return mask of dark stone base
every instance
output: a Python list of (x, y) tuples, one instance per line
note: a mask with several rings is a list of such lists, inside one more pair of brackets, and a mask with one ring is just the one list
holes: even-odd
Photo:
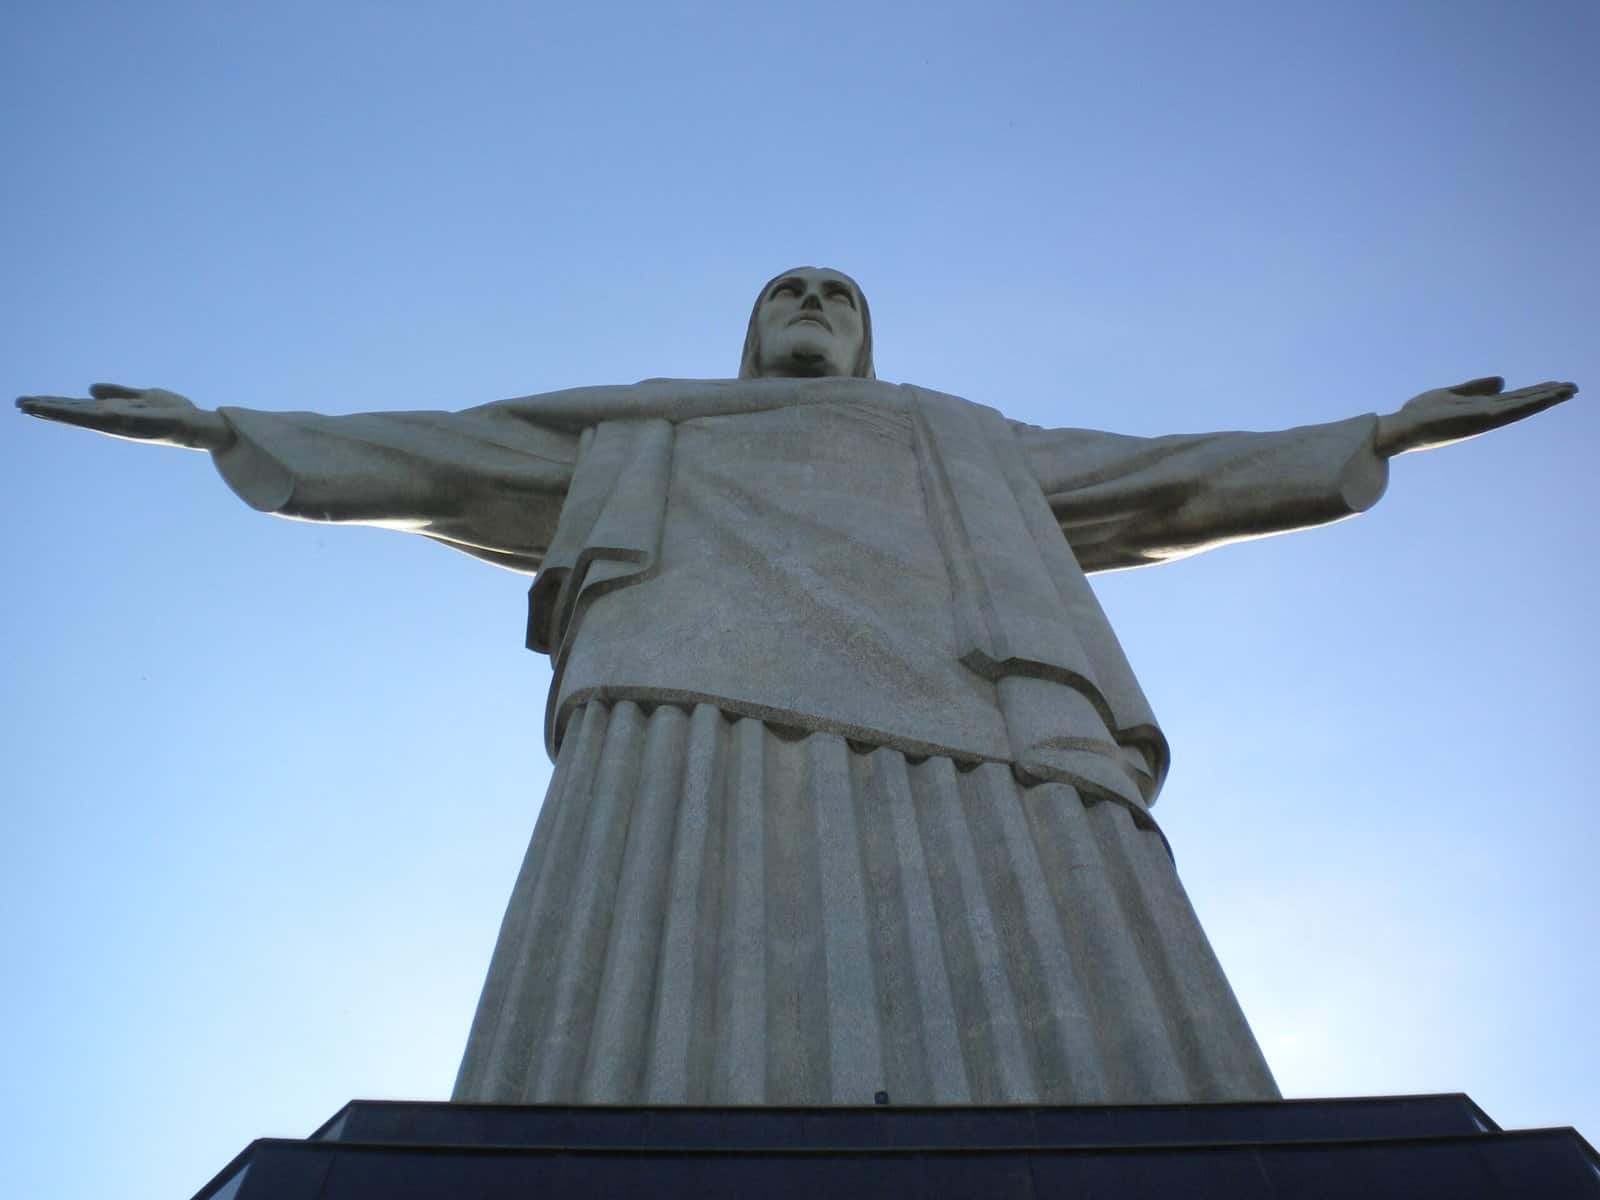
[(1480, 1197), (1600, 1198), (1600, 1157), (1572, 1128), (1503, 1132), (1465, 1095), (1121, 1107), (760, 1108), (505, 1106), (353, 1101), (306, 1141), (263, 1139), (252, 1144), (195, 1197), (199, 1200), (518, 1200), (531, 1196), (754, 1197), (759, 1200), (793, 1197), (1182, 1197), (1186, 1200), (1273, 1200), (1357, 1197), (1361, 1200), (1473, 1200)]

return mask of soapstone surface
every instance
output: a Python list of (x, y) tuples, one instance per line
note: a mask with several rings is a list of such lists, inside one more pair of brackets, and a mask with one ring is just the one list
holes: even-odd
[(457, 1100), (506, 1102), (859, 1104), (885, 1089), (900, 1103), (1122, 1103), (1270, 1099), (1277, 1089), (1186, 899), (1151, 811), (1168, 765), (1167, 742), (1085, 577), (1095, 571), (1159, 564), (1226, 543), (1346, 519), (1378, 501), (1392, 456), (1472, 437), (1571, 397), (1570, 383), (1505, 391), (1497, 378), (1426, 392), (1392, 413), (1282, 431), (1145, 438), (1027, 426), (957, 396), (875, 378), (870, 309), (855, 281), (835, 271), (803, 267), (775, 277), (757, 295), (736, 380), (657, 380), (528, 396), (459, 411), (327, 415), (225, 408), (211, 413), (168, 391), (100, 385), (88, 400), (24, 397), (24, 412), (122, 437), (209, 451), (226, 483), (254, 509), (297, 520), (376, 525), (419, 534), (498, 566), (533, 575), (527, 643), (555, 665), (544, 736), (558, 768), (497, 946), (456, 1089)]

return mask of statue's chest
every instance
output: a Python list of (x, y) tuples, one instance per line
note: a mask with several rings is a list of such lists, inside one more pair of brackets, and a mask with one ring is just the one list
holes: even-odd
[(922, 472), (911, 416), (902, 408), (857, 404), (829, 404), (689, 421), (677, 427), (668, 502), (666, 559), (673, 561), (742, 553), (758, 545), (767, 556), (829, 572), (894, 571), (944, 581), (943, 563), (926, 521)]
[(676, 452), (702, 464), (742, 474), (777, 468), (801, 480), (832, 470), (854, 474), (875, 465), (902, 460), (914, 465), (916, 454), (912, 417), (905, 408), (859, 402), (785, 407), (775, 410), (698, 418), (677, 425)]
[(807, 729), (851, 730), (865, 740), (970, 758), (1004, 759), (1008, 751), (991, 683), (961, 665), (953, 619), (951, 579), (928, 514), (920, 437), (905, 410), (831, 403), (691, 420), (674, 425), (659, 542), (645, 569), (594, 587), (556, 685), (555, 726), (578, 701), (594, 695), (708, 698), (725, 709)]

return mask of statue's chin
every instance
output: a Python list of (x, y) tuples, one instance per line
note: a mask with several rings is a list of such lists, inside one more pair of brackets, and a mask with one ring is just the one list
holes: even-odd
[(796, 350), (782, 363), (782, 373), (792, 377), (803, 378), (820, 377), (839, 373), (824, 354), (803, 350)]
[(810, 378), (848, 375), (848, 369), (839, 365), (829, 353), (829, 347), (819, 345), (811, 338), (795, 344), (772, 348), (772, 352), (762, 355), (759, 362), (759, 374), (768, 377)]

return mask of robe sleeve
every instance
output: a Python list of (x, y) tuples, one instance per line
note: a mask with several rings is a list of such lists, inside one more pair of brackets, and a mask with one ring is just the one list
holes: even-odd
[(537, 571), (551, 542), (577, 456), (578, 434), (537, 423), (516, 403), (499, 403), (459, 412), (395, 412), (330, 416), (297, 412), (277, 413), (235, 408), (219, 410), (237, 436), (232, 446), (213, 455), (218, 471), (235, 493), (257, 510), (297, 520), (369, 525), (417, 533), (499, 566), (526, 573)]
[(1370, 414), (1340, 422), (1267, 433), (1236, 432), (1144, 438), (1073, 429), (1045, 430), (1030, 426), (1015, 426), (1026, 458), (1083, 570), (1093, 572), (1161, 563), (1229, 543), (1336, 521), (1366, 510), (1381, 497), (1387, 482), (1387, 459), (1375, 452), (1378, 417)]

